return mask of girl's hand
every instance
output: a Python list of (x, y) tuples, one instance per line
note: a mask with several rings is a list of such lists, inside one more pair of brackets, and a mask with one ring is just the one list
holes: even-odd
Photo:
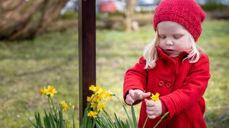
[(160, 100), (159, 100), (155, 102), (154, 101), (145, 99), (146, 105), (146, 112), (148, 116), (150, 119), (154, 119), (162, 114), (162, 104)]
[(145, 98), (150, 96), (152, 94), (149, 92), (146, 93), (141, 90), (138, 89), (134, 90), (130, 89), (132, 90), (129, 90), (129, 92), (126, 97), (125, 102), (130, 105), (132, 105), (135, 101), (144, 99)]

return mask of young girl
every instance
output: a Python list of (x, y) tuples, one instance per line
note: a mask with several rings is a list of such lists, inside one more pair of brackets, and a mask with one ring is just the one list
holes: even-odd
[[(147, 117), (149, 118), (146, 124), (146, 128), (151, 128), (156, 124), (163, 114), (169, 112), (167, 118), (160, 123), (159, 127), (164, 128), (205, 128), (206, 124), (203, 117), (205, 110), (205, 102), (203, 98), (203, 95), (208, 84), (208, 81), (210, 77), (209, 68), (209, 61), (207, 55), (205, 54), (196, 47), (196, 43), (202, 31), (201, 26), (202, 21), (205, 19), (205, 13), (194, 0), (162, 0), (155, 11), (153, 22), (153, 27), (156, 32), (156, 36), (152, 43), (147, 46), (144, 51), (144, 55), (140, 58), (138, 63), (126, 71), (124, 82), (124, 98), (126, 103), (130, 105), (138, 103), (142, 101), (139, 119), (138, 127), (142, 128)], [(160, 94), (159, 100), (155, 102), (149, 99), (149, 97), (157, 92)]]

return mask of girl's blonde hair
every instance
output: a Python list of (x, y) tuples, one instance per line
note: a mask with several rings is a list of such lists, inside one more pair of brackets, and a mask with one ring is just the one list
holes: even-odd
[[(156, 65), (156, 61), (158, 57), (158, 54), (156, 48), (159, 44), (159, 40), (157, 32), (156, 35), (152, 42), (148, 44), (145, 48), (143, 54), (144, 59), (145, 57), (146, 62), (145, 69), (151, 69), (155, 67)], [(192, 63), (196, 63), (200, 58), (200, 53), (196, 45), (196, 41), (195, 43), (194, 39), (191, 34), (187, 33), (189, 34), (189, 38), (192, 44), (192, 49), (191, 51), (186, 58), (183, 59), (184, 62), (185, 59), (189, 59), (189, 62)]]

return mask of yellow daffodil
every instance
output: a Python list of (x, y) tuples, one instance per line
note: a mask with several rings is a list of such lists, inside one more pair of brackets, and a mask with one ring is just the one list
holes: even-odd
[(41, 95), (54, 96), (54, 94), (58, 93), (57, 92), (55, 88), (53, 87), (55, 86), (49, 85), (48, 84), (48, 88), (44, 88), (46, 87), (40, 89), (40, 93)]
[(87, 96), (87, 102), (91, 102), (93, 99), (94, 95), (90, 96), (92, 97)]
[(40, 88), (40, 94), (42, 95), (46, 95), (47, 93), (47, 89), (45, 88)]
[(97, 116), (97, 112), (93, 111), (90, 111), (88, 114), (89, 118), (90, 117), (96, 118)]
[(55, 96), (53, 95), (57, 93), (57, 92), (54, 86), (50, 85), (48, 85), (47, 92), (46, 96), (47, 95), (50, 96)]
[(101, 87), (97, 85), (98, 86), (92, 85), (89, 87), (89, 91), (90, 90), (94, 92), (98, 92), (101, 88)]
[(111, 99), (112, 95), (115, 96), (109, 91), (108, 90), (106, 95), (109, 99), (110, 97)]
[(100, 111), (104, 109), (105, 107), (105, 103), (99, 103), (97, 106), (97, 110)]
[(69, 107), (67, 103), (65, 102), (67, 101), (61, 101), (60, 103), (62, 110), (62, 111), (67, 112)]
[(111, 98), (112, 97), (112, 93), (108, 91), (105, 91), (104, 96), (104, 98)]
[(91, 110), (92, 110), (94, 111), (90, 111), (88, 114), (88, 116), (95, 118), (96, 118), (99, 113), (99, 112), (103, 110), (105, 106), (105, 103), (103, 103), (103, 99), (104, 100), (108, 98), (112, 97), (112, 93), (103, 89), (103, 88), (99, 86), (91, 85), (89, 88), (89, 90), (93, 91), (93, 94), (89, 97), (88, 95), (87, 100), (89, 102)]
[(154, 96), (154, 94), (152, 94), (151, 99), (156, 102), (157, 101), (159, 100), (159, 95), (161, 95), (157, 92)]
[(98, 103), (94, 102), (91, 102), (90, 105), (91, 108), (96, 108)]

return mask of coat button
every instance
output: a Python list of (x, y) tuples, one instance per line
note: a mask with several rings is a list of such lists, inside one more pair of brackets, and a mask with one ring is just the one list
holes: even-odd
[(164, 85), (164, 81), (159, 81), (159, 86), (163, 86)]
[(171, 83), (169, 82), (167, 82), (166, 85), (167, 88), (170, 88), (171, 87)]

